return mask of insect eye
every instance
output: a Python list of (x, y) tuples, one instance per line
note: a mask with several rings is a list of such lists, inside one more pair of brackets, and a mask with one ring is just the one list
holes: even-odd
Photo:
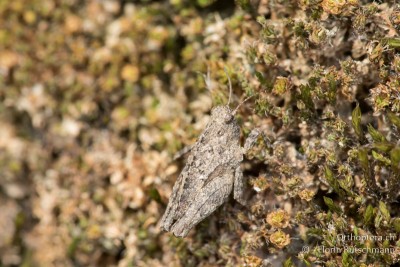
[(226, 115), (224, 121), (225, 119), (225, 123), (230, 123), (228, 122), (232, 121), (233, 117), (231, 114), (228, 114)]
[(221, 130), (219, 130), (218, 133), (219, 136), (222, 136), (223, 135), (223, 131)]

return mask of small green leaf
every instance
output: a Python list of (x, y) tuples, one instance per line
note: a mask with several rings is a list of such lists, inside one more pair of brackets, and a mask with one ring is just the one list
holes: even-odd
[(353, 230), (353, 232), (357, 237), (359, 234), (359, 228), (355, 226)]
[(388, 112), (388, 117), (392, 124), (396, 126), (398, 130), (399, 129), (400, 131), (400, 120), (399, 116), (398, 116), (395, 114), (391, 112)]
[(383, 219), (383, 217), (381, 213), (377, 213), (375, 217), (374, 223), (374, 227), (377, 228), (379, 228)]
[(389, 159), (381, 154), (372, 150), (372, 154), (373, 158), (381, 162), (387, 166), (390, 166), (391, 164), (391, 163), (390, 159)]
[(348, 175), (350, 176), (347, 176), (343, 179), (338, 180), (338, 183), (342, 189), (344, 189), (348, 195), (353, 196), (354, 196), (354, 194), (351, 190), (352, 186), (353, 188), (354, 182), (352, 176)]
[(324, 233), (322, 229), (320, 228), (309, 228), (307, 231), (307, 235), (305, 236), (310, 237), (320, 237)]
[(302, 100), (305, 105), (306, 108), (310, 110), (314, 110), (314, 104), (312, 100), (311, 91), (311, 90), (310, 86), (306, 86), (302, 85), (300, 87), (300, 100)]
[(372, 223), (374, 215), (374, 207), (373, 209), (372, 205), (368, 205), (364, 213), (364, 224), (366, 225), (370, 225), (368, 224)]
[(290, 267), (294, 266), (292, 260), (290, 256), (283, 264), (283, 267)]
[(157, 189), (153, 188), (152, 188), (148, 190), (148, 194), (151, 199), (159, 203), (162, 203), (160, 194), (159, 193)]
[(326, 91), (327, 100), (331, 103), (334, 104), (336, 101), (337, 94), (338, 80), (335, 74), (334, 73), (330, 73), (327, 77), (329, 89), (327, 93)]
[(400, 170), (400, 147), (396, 147), (390, 151), (390, 156), (392, 167), (393, 170), (396, 171)]
[(388, 223), (390, 220), (390, 213), (385, 203), (381, 201), (379, 201), (379, 210), (383, 217), (383, 219), (385, 219)]
[(242, 9), (248, 12), (251, 12), (249, 11), (253, 10), (253, 6), (251, 5), (250, 0), (238, 0), (236, 1), (235, 1), (238, 6)]
[(361, 125), (361, 110), (358, 104), (357, 104), (356, 108), (353, 110), (352, 115), (352, 123), (354, 130), (356, 134), (360, 139), (364, 137), (363, 136)]
[(379, 143), (373, 143), (373, 148), (379, 150), (383, 152), (389, 152), (394, 146), (394, 145), (388, 142), (381, 142)]
[(79, 237), (74, 237), (70, 244), (69, 245), (67, 249), (67, 254), (69, 257), (73, 257), (78, 247), (80, 242), (81, 242), (81, 238)]
[(256, 20), (261, 26), (265, 26), (267, 23), (267, 21), (265, 17), (263, 16), (258, 16), (256, 19)]
[(342, 209), (334, 203), (332, 199), (328, 197), (323, 196), (325, 197), (323, 197), (325, 203), (332, 212), (341, 213), (342, 213)]
[(359, 159), (359, 160), (364, 171), (368, 171), (369, 170), (369, 166), (368, 153), (366, 149), (359, 149), (358, 153)]
[(340, 186), (338, 181), (331, 170), (330, 171), (329, 167), (325, 166), (325, 178), (329, 184), (333, 189), (336, 193), (338, 193), (341, 197), (344, 195), (344, 191), (340, 189)]
[(351, 255), (348, 251), (344, 251), (342, 254), (342, 263), (344, 267), (350, 266), (354, 266), (353, 263), (353, 261)]
[(261, 85), (265, 86), (267, 85), (267, 81), (261, 72), (255, 71), (255, 75), (258, 80), (261, 84)]
[(215, 2), (215, 0), (197, 0), (197, 4), (201, 7), (204, 7), (202, 8), (209, 6)]
[(400, 233), (400, 218), (396, 218), (392, 221), (392, 225), (394, 229), (397, 233)]
[(400, 38), (389, 38), (385, 41), (387, 41), (387, 45), (391, 48), (400, 48)]
[(374, 129), (372, 125), (370, 124), (368, 124), (368, 131), (372, 138), (375, 142), (384, 142), (388, 141), (386, 139), (378, 130)]

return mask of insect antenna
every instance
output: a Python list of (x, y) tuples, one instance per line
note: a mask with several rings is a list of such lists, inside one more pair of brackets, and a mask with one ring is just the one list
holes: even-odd
[(225, 73), (227, 76), (229, 84), (229, 97), (227, 106), (231, 105), (230, 104), (232, 93), (232, 85), (230, 77), (225, 66), (224, 65), (224, 69)]
[(254, 96), (250, 96), (246, 98), (233, 110), (232, 115), (235, 115), (240, 106), (246, 102), (248, 100)]

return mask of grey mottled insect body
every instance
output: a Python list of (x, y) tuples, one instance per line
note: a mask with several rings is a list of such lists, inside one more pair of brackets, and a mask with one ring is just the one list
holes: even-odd
[(234, 112), (227, 106), (216, 106), (211, 113), (211, 118), (205, 129), (192, 148), (186, 165), (179, 176), (175, 184), (166, 210), (161, 220), (161, 229), (172, 232), (176, 236), (184, 237), (197, 224), (209, 215), (227, 200), (233, 189), (235, 199), (244, 205), (243, 194), (243, 175), (240, 167), (240, 163), (243, 159), (243, 149), (240, 145), (240, 129), (234, 117)]

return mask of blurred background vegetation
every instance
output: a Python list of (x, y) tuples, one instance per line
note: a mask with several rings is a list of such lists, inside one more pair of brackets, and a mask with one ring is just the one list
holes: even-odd
[[(390, 266), (400, 261), (400, 212), (399, 208), (400, 160), (400, 5), (395, 1), (343, 0), (171, 0), (167, 1), (91, 0), (0, 0), (0, 266), (332, 266)], [(248, 180), (246, 197), (250, 204), (244, 208), (232, 200), (196, 227), (186, 239), (180, 239), (160, 231), (157, 223), (163, 213), (174, 183), (184, 163), (184, 159), (173, 160), (173, 155), (186, 145), (193, 144), (207, 122), (211, 106), (227, 103), (228, 91), (225, 66), (234, 84), (234, 107), (247, 96), (253, 96), (237, 114), (244, 139), (253, 128), (260, 127), (267, 136), (267, 141), (261, 140), (247, 155), (242, 167)], [(387, 249), (380, 253), (370, 251), (357, 253), (320, 251), (321, 246)], [(337, 235), (380, 236), (382, 240), (338, 240)], [(210, 73), (209, 85), (205, 83), (203, 74)]]

